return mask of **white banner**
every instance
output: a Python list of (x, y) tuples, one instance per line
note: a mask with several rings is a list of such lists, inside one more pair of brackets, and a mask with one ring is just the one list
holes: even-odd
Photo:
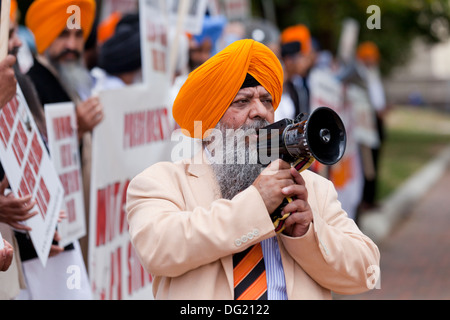
[(9, 182), (11, 189), (16, 197), (23, 197), (31, 194), (36, 205), (32, 210), (40, 213), (24, 222), (27, 226), (31, 227), (30, 236), (41, 263), (45, 266), (56, 229), (56, 225), (63, 202), (64, 190), (57, 173), (32, 116), (22, 92), (19, 86), (17, 86), (17, 94), (0, 112), (0, 159)]
[(65, 192), (64, 199), (64, 207), (67, 218), (62, 220), (57, 227), (61, 238), (59, 245), (63, 247), (82, 237), (86, 234), (85, 211), (81, 170), (80, 152), (78, 140), (77, 122), (75, 106), (72, 102), (45, 105), (45, 111), (49, 151), (56, 170), (58, 173)]
[(105, 117), (102, 123), (95, 128), (93, 139), (89, 240), (89, 273), (95, 299), (153, 299), (151, 287), (152, 278), (142, 267), (129, 238), (125, 207), (127, 186), (132, 178), (154, 163), (161, 161), (170, 161), (171, 147), (171, 136), (174, 124), (168, 102), (169, 87), (162, 82), (159, 86), (151, 87), (136, 86), (118, 90), (101, 92), (100, 98), (104, 108)]

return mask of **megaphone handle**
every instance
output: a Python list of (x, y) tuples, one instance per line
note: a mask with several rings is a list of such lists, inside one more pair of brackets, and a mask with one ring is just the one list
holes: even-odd
[[(285, 213), (283, 216), (282, 212), (283, 208), (289, 203), (295, 200), (296, 198), (286, 197), (278, 208), (271, 214), (271, 218), (275, 228), (275, 231), (277, 234), (282, 232), (285, 228), (285, 221), (290, 215), (290, 213)], [(315, 161), (314, 157), (301, 157), (294, 162), (293, 166), (299, 173), (309, 168), (314, 161)]]

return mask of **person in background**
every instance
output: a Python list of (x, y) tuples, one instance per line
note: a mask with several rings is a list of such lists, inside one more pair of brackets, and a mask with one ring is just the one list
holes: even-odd
[[(86, 218), (87, 228), (89, 228), (89, 219), (88, 215), (91, 157), (91, 138), (92, 130), (103, 120), (103, 107), (98, 97), (94, 96), (92, 92), (94, 81), (89, 71), (85, 65), (84, 54), (85, 43), (89, 36), (93, 27), (96, 10), (96, 2), (92, 0), (35, 0), (28, 9), (25, 19), (26, 25), (35, 36), (37, 52), (33, 66), (28, 73), (36, 88), (42, 105), (63, 102), (73, 102), (75, 106), (80, 144), (82, 164)], [(79, 28), (69, 28), (67, 22), (71, 16), (66, 9), (72, 5), (78, 6), (80, 15)], [(86, 262), (88, 246), (87, 236), (81, 239), (81, 245)]]
[(142, 82), (141, 50), (140, 41), (139, 14), (136, 13), (123, 16), (115, 28), (114, 34), (100, 46), (98, 60), (98, 67), (91, 71), (95, 79), (95, 90), (115, 89)]
[(189, 70), (191, 71), (197, 68), (213, 55), (217, 52), (216, 44), (218, 40), (221, 36), (227, 22), (223, 16), (212, 16), (206, 15), (204, 19), (202, 33), (198, 35), (194, 35), (190, 37), (189, 48)]
[(284, 89), (289, 95), (293, 103), (294, 109), (290, 109), (288, 104), (283, 105), (283, 107), (277, 110), (276, 119), (281, 119), (285, 118), (294, 119), (299, 113), (310, 113), (310, 109), (309, 88), (307, 79), (310, 71), (314, 64), (316, 55), (312, 45), (311, 36), (308, 28), (304, 25), (299, 24), (285, 29), (281, 34), (281, 54), (285, 72), (285, 78)]
[(371, 149), (374, 174), (369, 177), (365, 176), (363, 196), (360, 208), (363, 211), (371, 209), (375, 207), (376, 203), (375, 199), (376, 195), (380, 154), (385, 137), (385, 132), (384, 123), (386, 114), (388, 111), (385, 92), (382, 81), (379, 68), (380, 58), (380, 53), (377, 45), (371, 41), (367, 41), (362, 43), (358, 46), (356, 56), (358, 61), (365, 86), (367, 90), (370, 103), (373, 109), (373, 114), (379, 139), (379, 145)]

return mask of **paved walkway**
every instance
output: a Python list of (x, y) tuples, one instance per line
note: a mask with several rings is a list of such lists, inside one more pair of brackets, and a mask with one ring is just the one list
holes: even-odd
[(381, 288), (373, 290), (363, 294), (352, 296), (337, 296), (336, 299), (344, 300), (379, 299), (395, 300), (416, 299), (431, 299), (442, 300), (450, 299), (450, 170), (448, 166), (440, 175), (437, 180), (399, 220), (389, 234), (377, 243), (381, 253)]

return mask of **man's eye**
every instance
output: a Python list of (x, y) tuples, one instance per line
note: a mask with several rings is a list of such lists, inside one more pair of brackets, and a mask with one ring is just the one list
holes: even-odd
[(238, 105), (240, 105), (248, 103), (248, 100), (246, 99), (242, 99), (240, 100), (234, 101), (233, 104)]

